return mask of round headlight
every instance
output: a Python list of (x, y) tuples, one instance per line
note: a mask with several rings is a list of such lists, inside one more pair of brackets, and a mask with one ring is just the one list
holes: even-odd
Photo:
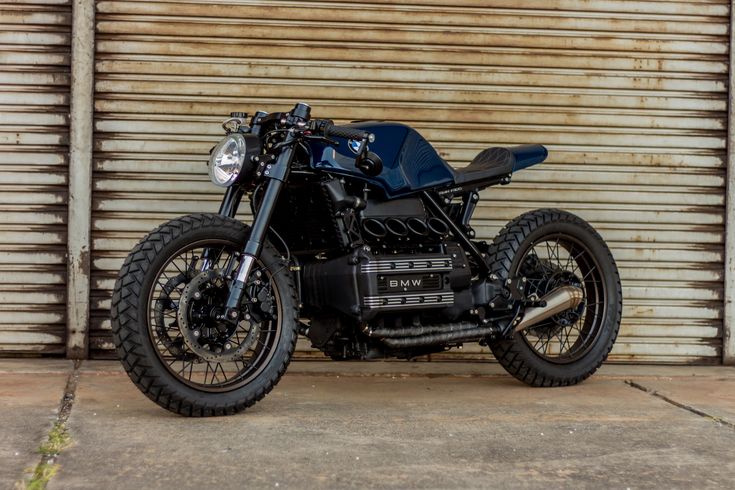
[(242, 134), (236, 133), (228, 135), (212, 150), (209, 161), (209, 175), (212, 182), (217, 185), (223, 187), (229, 187), (237, 180), (242, 170), (247, 151), (246, 141)]

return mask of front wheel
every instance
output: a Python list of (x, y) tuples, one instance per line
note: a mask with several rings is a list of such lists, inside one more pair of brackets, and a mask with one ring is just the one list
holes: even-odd
[(595, 372), (607, 357), (618, 335), (622, 309), (622, 295), (619, 274), (612, 255), (602, 238), (587, 222), (570, 213), (553, 209), (542, 209), (526, 213), (511, 221), (499, 232), (489, 250), (492, 272), (502, 278), (527, 277), (526, 294), (541, 297), (559, 287), (572, 286), (582, 289), (584, 296), (579, 306), (551, 317), (490, 345), (492, 352), (503, 367), (516, 378), (532, 386), (564, 386), (579, 383)]
[(225, 321), (222, 314), (228, 295), (230, 279), (239, 264), (240, 253), (249, 235), (249, 228), (238, 221), (213, 214), (196, 214), (175, 219), (154, 230), (135, 247), (125, 260), (114, 288), (111, 312), (113, 340), (119, 357), (130, 378), (145, 395), (164, 408), (185, 416), (209, 416), (233, 414), (250, 406), (265, 396), (275, 385), (285, 371), (295, 347), (298, 322), (296, 292), (288, 266), (273, 247), (266, 243), (247, 283), (239, 317), (236, 321)]

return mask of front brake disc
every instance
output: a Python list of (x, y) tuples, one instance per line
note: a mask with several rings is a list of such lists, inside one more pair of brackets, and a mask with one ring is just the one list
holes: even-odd
[[(241, 320), (236, 324), (228, 324), (226, 333), (215, 338), (211, 334), (207, 336), (206, 331), (214, 330), (202, 323), (207, 321), (211, 322), (216, 321), (223, 325), (224, 321), (211, 319), (200, 321), (191, 321), (191, 312), (204, 301), (208, 285), (213, 285), (215, 281), (222, 278), (221, 270), (209, 270), (201, 273), (194, 277), (187, 285), (182, 293), (177, 315), (177, 320), (185, 343), (195, 354), (206, 361), (225, 362), (239, 360), (254, 345), (259, 333), (259, 325), (249, 320)], [(246, 336), (240, 343), (233, 337), (236, 329), (241, 328), (245, 323), (249, 323), (249, 328)]]
[(188, 278), (183, 274), (178, 274), (167, 281), (155, 303), (154, 310), (154, 323), (156, 332), (163, 345), (168, 351), (172, 355), (178, 359), (185, 359), (188, 357), (184, 347), (185, 343), (183, 338), (180, 334), (176, 335), (172, 338), (171, 332), (179, 332), (178, 320), (173, 320), (170, 324), (166, 325), (167, 315), (173, 315), (176, 311), (178, 306), (171, 295), (178, 287), (186, 284)]

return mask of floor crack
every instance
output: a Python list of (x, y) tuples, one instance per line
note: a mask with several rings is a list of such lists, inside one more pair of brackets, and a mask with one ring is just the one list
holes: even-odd
[(69, 445), (70, 441), (66, 425), (73, 406), (80, 373), (81, 360), (76, 360), (68, 377), (60, 403), (56, 419), (45, 440), (39, 447), (40, 460), (29, 477), (23, 479), (16, 484), (16, 488), (27, 489), (27, 488), (44, 489), (58, 469), (57, 459), (62, 450)]
[(715, 416), (696, 408), (676, 401), (668, 397), (653, 389), (648, 388), (632, 380), (625, 380), (624, 382), (631, 387), (637, 389), (662, 400), (674, 406), (699, 416), (713, 421), (721, 425), (735, 430), (735, 424), (717, 416)]

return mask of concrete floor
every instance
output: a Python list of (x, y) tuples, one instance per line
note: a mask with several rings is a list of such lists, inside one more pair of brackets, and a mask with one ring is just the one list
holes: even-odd
[(13, 483), (25, 472), (30, 472), (39, 463), (38, 447), (53, 426), (68, 377), (73, 365), (67, 361), (50, 366), (46, 372), (23, 370), (0, 370), (0, 442), (0, 488), (12, 488)]
[[(271, 395), (244, 414), (227, 418), (185, 419), (160, 409), (137, 391), (116, 363), (90, 362), (81, 365), (75, 401), (67, 423), (73, 442), (58, 458), (60, 468), (48, 488), (377, 488), (733, 488), (735, 480), (735, 368), (707, 368), (635, 366), (609, 366), (580, 386), (556, 389), (532, 389), (518, 383), (493, 364), (409, 363), (296, 363)], [(64, 388), (64, 369), (49, 369), (48, 375), (20, 366), (30, 361), (0, 361), (0, 401), (10, 409), (1, 421), (0, 487), (11, 486), (34, 459), (33, 452), (50, 426)]]

